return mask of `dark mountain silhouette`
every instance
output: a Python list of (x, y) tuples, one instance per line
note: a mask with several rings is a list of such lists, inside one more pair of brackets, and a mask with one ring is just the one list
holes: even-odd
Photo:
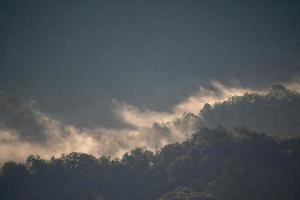
[(113, 159), (105, 157), (96, 158), (90, 155), (78, 153), (73, 153), (49, 160), (44, 160), (37, 156), (30, 156), (25, 163), (9, 162), (3, 165), (0, 178), (0, 200), (7, 200), (26, 199), (33, 200), (63, 200), (67, 199), (78, 200), (149, 200), (241, 200), (264, 200), (268, 199), (277, 200), (287, 199), (292, 200), (300, 200), (300, 139), (278, 139), (243, 128), (239, 128), (229, 131), (220, 126), (216, 129), (203, 129), (198, 131), (188, 140), (182, 143), (167, 145), (158, 152), (152, 152), (138, 148), (124, 155), (122, 159)]
[(247, 93), (242, 96), (234, 96), (223, 102), (217, 103), (213, 105), (206, 104), (200, 112), (197, 123), (198, 127), (216, 127), (217, 125), (221, 125), (229, 129), (239, 126), (243, 126), (255, 130), (276, 136), (285, 137), (300, 137), (300, 95), (297, 93), (288, 89), (281, 85), (275, 85), (266, 95), (258, 94), (251, 94)]
[[(180, 130), (189, 132), (192, 125), (195, 132), (187, 141), (167, 145), (157, 152), (153, 152), (140, 148), (135, 149), (118, 159), (104, 156), (97, 158), (91, 155), (76, 152), (47, 160), (42, 159), (38, 156), (31, 156), (23, 163), (11, 161), (2, 165), (0, 177), (0, 199), (7, 200), (62, 200), (66, 199), (79, 200), (209, 200), (280, 200), (284, 199), (293, 200), (300, 200), (300, 141), (299, 137), (300, 123), (300, 95), (277, 84), (266, 94), (248, 94), (232, 97), (226, 101), (212, 105), (206, 104), (198, 115), (187, 113), (181, 118), (165, 124), (155, 124), (157, 130), (169, 132), (168, 126), (176, 126)], [(11, 116), (2, 121), (1, 128), (17, 127), (22, 132), (23, 137), (27, 137), (26, 133), (42, 130), (41, 128), (27, 130), (23, 125), (32, 123), (34, 127), (39, 127), (38, 116), (32, 108), (21, 101), (8, 100), (6, 96), (1, 96), (0, 117)]]

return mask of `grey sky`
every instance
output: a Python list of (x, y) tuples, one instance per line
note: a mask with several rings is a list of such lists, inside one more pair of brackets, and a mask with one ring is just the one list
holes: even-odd
[(239, 81), (242, 85), (257, 87), (290, 78), (300, 73), (300, 1), (273, 1), (269, 0), (251, 1), (236, 1), (214, 0), (200, 1), (196, 0), (130, 1), (25, 1), (3, 0), (0, 4), (0, 90), (29, 99), (35, 99), (43, 110), (68, 122), (84, 125), (97, 125), (116, 126), (111, 110), (113, 99), (156, 110), (168, 110), (173, 105), (197, 89), (199, 85), (205, 85), (212, 79), (224, 82)]

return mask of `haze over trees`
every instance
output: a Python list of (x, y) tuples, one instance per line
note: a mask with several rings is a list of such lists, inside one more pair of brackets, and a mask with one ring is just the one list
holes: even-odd
[(300, 200), (300, 0), (239, 0), (37, 0), (0, 0), (0, 200)]
[(271, 135), (285, 138), (292, 137), (300, 137), (300, 94), (288, 89), (281, 85), (274, 85), (270, 91), (265, 94), (247, 93), (241, 96), (231, 96), (228, 100), (211, 105), (206, 103), (199, 113), (199, 115), (188, 114), (177, 122), (184, 123), (188, 121), (194, 120), (196, 127), (204, 128), (207, 127), (214, 128), (221, 125), (231, 130), (238, 126), (241, 126)]
[[(172, 123), (183, 130), (192, 121), (195, 126), (195, 131), (190, 138), (185, 141), (168, 145), (155, 152), (142, 148), (136, 148), (119, 159), (106, 156), (97, 157), (82, 153), (75, 152), (46, 160), (36, 155), (28, 157), (25, 162), (9, 161), (2, 165), (0, 179), (0, 200), (51, 200), (55, 199), (90, 200), (183, 200), (278, 200), (300, 200), (300, 135), (300, 95), (277, 84), (268, 94), (246, 94), (242, 96), (235, 96), (226, 101), (211, 105), (206, 104), (198, 115), (188, 114)], [(19, 111), (13, 118), (20, 116)], [(164, 127), (163, 123), (155, 126)], [(11, 122), (7, 121), (3, 126)]]
[(25, 163), (8, 162), (3, 165), (0, 180), (0, 199), (6, 200), (11, 199), (75, 199), (99, 199), (148, 199), (173, 200), (177, 199), (210, 200), (218, 199), (227, 200), (243, 199), (247, 200), (284, 199), (295, 200), (300, 198), (299, 186), (300, 182), (300, 139), (293, 139), (277, 140), (272, 137), (242, 128), (237, 128), (233, 131), (228, 131), (221, 126), (216, 129), (205, 129), (199, 130), (188, 140), (182, 143), (167, 145), (158, 152), (153, 152), (138, 148), (124, 155), (122, 159), (113, 159), (104, 156), (97, 158), (90, 155), (79, 153), (73, 153), (48, 160), (44, 160), (37, 156), (30, 156)]

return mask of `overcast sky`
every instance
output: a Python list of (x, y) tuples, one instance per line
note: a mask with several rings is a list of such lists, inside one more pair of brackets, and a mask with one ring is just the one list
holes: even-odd
[(117, 126), (112, 113), (112, 103), (114, 99), (134, 105), (160, 111), (168, 111), (172, 106), (196, 91), (200, 85), (207, 85), (209, 81), (216, 80), (230, 84), (241, 84), (245, 86), (258, 87), (287, 80), (300, 74), (300, 1), (284, 0), (280, 1), (272, 0), (243, 1), (231, 0), (177, 0), (97, 1), (30, 0), (26, 1), (2, 0), (0, 6), (0, 90), (24, 98), (36, 100), (42, 109), (52, 115), (69, 123), (91, 126), (100, 125)]

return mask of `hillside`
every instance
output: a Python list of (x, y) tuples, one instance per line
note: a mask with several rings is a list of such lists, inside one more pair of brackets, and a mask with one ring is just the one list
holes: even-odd
[(126, 154), (120, 160), (107, 157), (96, 158), (88, 154), (73, 153), (49, 160), (44, 160), (36, 156), (29, 157), (25, 163), (7, 162), (2, 168), (0, 179), (0, 199), (5, 200), (17, 199), (44, 200), (62, 199), (83, 200), (138, 200), (142, 199), (147, 200), (241, 200), (264, 200), (268, 199), (277, 200), (287, 199), (296, 200), (300, 198), (299, 186), (300, 174), (300, 140), (296, 139), (282, 140), (276, 140), (272, 137), (243, 128), (239, 128), (229, 132), (221, 126), (216, 129), (203, 129), (198, 131), (187, 141), (166, 146), (156, 153), (141, 149), (136, 149)]
[(300, 137), (300, 95), (293, 91), (287, 89), (280, 85), (275, 85), (266, 95), (258, 94), (251, 94), (247, 93), (242, 96), (234, 96), (227, 100), (213, 105), (206, 104), (200, 112), (198, 117), (197, 126), (202, 127), (216, 127), (217, 125), (221, 125), (229, 129), (239, 126), (243, 126), (255, 130), (275, 136), (286, 137)]

